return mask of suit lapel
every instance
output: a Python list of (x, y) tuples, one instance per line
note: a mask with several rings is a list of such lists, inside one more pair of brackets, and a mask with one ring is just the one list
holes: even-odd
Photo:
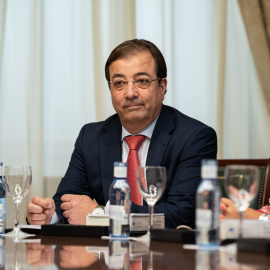
[(99, 144), (100, 142), (100, 153), (101, 157), (100, 164), (101, 175), (103, 190), (104, 197), (105, 201), (108, 201), (108, 191), (112, 181), (113, 181), (113, 163), (117, 161), (121, 162), (122, 158), (121, 143), (121, 131), (122, 133), (121, 124), (118, 117), (110, 123), (104, 127), (106, 133), (100, 137)]
[(167, 146), (171, 138), (171, 132), (173, 131), (174, 127), (174, 120), (171, 112), (163, 105), (162, 110), (159, 117), (153, 132), (148, 152), (146, 164), (148, 166), (160, 166), (162, 162)]

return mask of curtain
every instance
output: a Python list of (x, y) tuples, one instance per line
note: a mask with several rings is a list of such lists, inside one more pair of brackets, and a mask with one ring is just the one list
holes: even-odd
[(266, 0), (249, 0), (251, 1), (238, 0), (238, 1), (242, 16), (248, 36), (249, 43), (251, 48), (257, 72), (259, 80), (261, 84), (264, 99), (267, 106), (268, 112), (270, 116), (270, 68), (270, 1)]
[[(215, 25), (217, 19), (216, 15), (217, 9), (215, 1), (169, 1), (159, 0), (155, 1), (147, 0), (145, 1), (136, 1), (136, 32), (136, 36), (142, 38), (148, 39), (154, 42), (161, 50), (164, 54), (167, 63), (168, 73), (168, 82), (167, 93), (165, 99), (165, 103), (174, 107), (186, 114), (202, 121), (213, 127), (216, 126), (216, 78), (215, 74), (217, 61), (216, 42), (218, 30)], [(154, 10), (156, 20), (149, 20), (149, 10)], [(196, 109), (200, 106), (200, 110)]]
[(270, 118), (267, 112), (267, 104), (256, 71), (254, 62), (248, 41), (244, 25), (238, 5), (236, 1), (227, 1), (226, 43), (224, 92), (223, 101), (223, 107), (222, 131), (223, 137), (222, 142), (223, 158), (269, 158), (270, 140)]
[[(168, 91), (165, 98), (165, 103), (213, 127), (217, 131), (219, 147), (218, 158), (264, 158), (269, 157), (270, 142), (269, 137), (270, 126), (265, 99), (256, 71), (240, 11), (236, 1), (167, 0), (72, 0), (68, 1), (64, 0), (5, 0), (0, 2), (0, 160), (6, 164), (30, 164), (33, 169), (33, 183), (29, 196), (25, 198), (21, 211), (21, 222), (25, 222), (26, 205), (32, 196), (52, 196), (68, 165), (75, 141), (81, 127), (86, 123), (103, 120), (114, 113), (110, 98), (110, 94), (104, 74), (104, 66), (107, 58), (112, 49), (126, 39), (144, 38), (153, 42), (160, 48), (164, 55), (168, 66)], [(13, 213), (14, 205), (10, 200), (8, 213)], [(8, 217), (9, 228), (13, 225), (13, 217)]]
[[(1, 118), (0, 146), (0, 158), (4, 163), (4, 165), (23, 165), (32, 164), (33, 174), (32, 194), (43, 195), (43, 175), (44, 171), (43, 154), (43, 118), (44, 114), (43, 109), (43, 80), (42, 76), (43, 64), (43, 47), (41, 42), (42, 38), (42, 2), (38, 1), (33, 2), (25, 1), (7, 1), (1, 4), (1, 38), (0, 95), (0, 114)], [(8, 196), (7, 207), (7, 214), (14, 213), (14, 204)], [(26, 201), (30, 199), (29, 195), (24, 201), (22, 208), (26, 210)], [(10, 227), (13, 226), (13, 218), (9, 218), (10, 222)], [(21, 219), (25, 219), (25, 214), (21, 214)]]
[[(104, 65), (108, 55), (113, 47), (129, 38), (135, 38), (134, 20), (130, 15), (134, 10), (134, 1), (75, 1), (60, 0), (56, 1), (16, 0), (1, 2), (1, 32), (0, 100), (0, 114), (1, 118), (0, 133), (0, 160), (6, 164), (31, 164), (33, 172), (33, 179), (30, 194), (22, 201), (20, 222), (25, 222), (26, 205), (32, 196), (52, 196), (68, 165), (75, 141), (80, 129), (85, 123), (102, 120), (114, 113), (110, 100), (110, 94), (104, 75)], [(8, 198), (8, 214), (14, 213), (14, 203)], [(8, 226), (13, 226), (13, 217), (8, 216)]]

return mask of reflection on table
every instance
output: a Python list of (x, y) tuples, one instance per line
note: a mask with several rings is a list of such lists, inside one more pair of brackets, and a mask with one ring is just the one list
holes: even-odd
[(0, 266), (2, 263), (2, 269), (106, 269), (185, 269), (265, 269), (269, 270), (270, 260), (270, 256), (249, 253), (237, 252), (235, 244), (229, 245), (219, 251), (198, 251), (190, 249), (184, 249), (181, 244), (157, 241), (146, 242), (130, 241), (109, 241), (98, 238), (82, 237), (66, 237), (38, 236), (15, 244), (11, 238), (2, 239), (0, 248), (1, 252), (0, 257)]

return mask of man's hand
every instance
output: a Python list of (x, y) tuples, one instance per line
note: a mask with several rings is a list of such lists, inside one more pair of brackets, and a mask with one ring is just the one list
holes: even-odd
[(90, 197), (83, 195), (78, 195), (66, 194), (61, 197), (62, 202), (61, 207), (63, 211), (63, 216), (68, 219), (69, 224), (81, 225), (85, 225), (86, 223), (86, 216), (94, 210), (98, 204), (93, 201)]
[(28, 222), (32, 225), (36, 225), (49, 224), (53, 215), (55, 211), (55, 204), (53, 199), (40, 197), (36, 196), (32, 198), (27, 207), (27, 218)]

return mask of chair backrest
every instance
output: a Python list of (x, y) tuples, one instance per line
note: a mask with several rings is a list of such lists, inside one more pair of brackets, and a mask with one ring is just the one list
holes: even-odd
[(224, 185), (224, 171), (226, 166), (229, 165), (235, 165), (233, 164), (242, 165), (254, 165), (259, 167), (260, 179), (259, 190), (258, 195), (256, 199), (251, 206), (251, 208), (255, 209), (259, 209), (263, 206), (269, 203), (270, 193), (270, 158), (268, 159), (222, 159), (218, 160), (218, 180), (221, 188), (222, 196), (224, 197), (228, 197), (225, 190)]

